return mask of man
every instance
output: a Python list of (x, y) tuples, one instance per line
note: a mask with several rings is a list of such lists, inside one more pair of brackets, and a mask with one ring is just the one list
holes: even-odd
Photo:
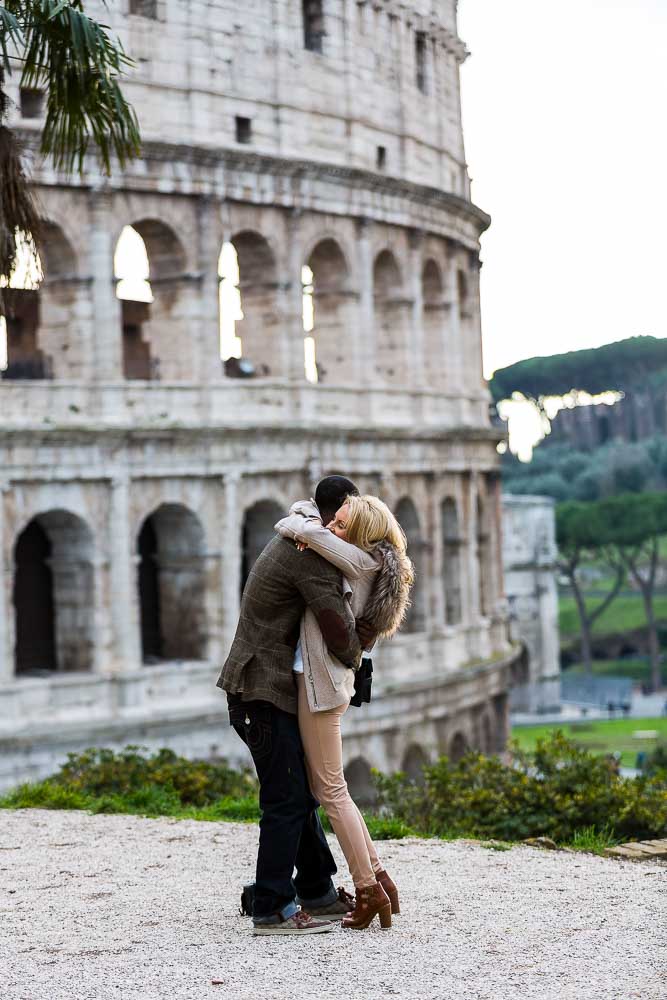
[[(292, 542), (277, 536), (269, 542), (251, 569), (242, 597), (239, 621), (233, 643), (217, 684), (227, 692), (231, 725), (250, 750), (259, 777), (261, 820), (253, 909), (254, 934), (313, 934), (334, 929), (330, 920), (313, 919), (309, 911), (336, 919), (352, 907), (353, 899), (343, 892), (337, 893), (330, 878), (337, 870), (317, 814), (318, 804), (309, 790), (297, 718), (297, 697), (293, 668), (301, 618), (307, 606), (315, 615), (327, 647), (339, 660), (355, 670), (359, 663), (362, 647), (348, 603), (343, 597), (341, 572), (310, 549), (300, 553)], [(344, 477), (330, 476), (318, 483), (315, 499), (325, 524), (331, 521), (347, 495), (359, 493), (354, 484)], [(295, 887), (303, 909), (296, 906)], [(362, 628), (364, 643), (369, 637)]]

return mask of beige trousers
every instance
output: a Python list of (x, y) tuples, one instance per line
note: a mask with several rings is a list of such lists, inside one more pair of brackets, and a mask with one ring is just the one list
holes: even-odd
[(341, 719), (347, 708), (347, 704), (328, 711), (311, 712), (308, 703), (304, 675), (296, 674), (298, 690), (298, 718), (301, 737), (305, 753), (306, 768), (312, 793), (320, 802), (327, 814), (348, 864), (355, 888), (363, 888), (376, 884), (375, 873), (382, 870), (382, 866), (362, 816), (349, 793), (343, 770), (341, 724)]

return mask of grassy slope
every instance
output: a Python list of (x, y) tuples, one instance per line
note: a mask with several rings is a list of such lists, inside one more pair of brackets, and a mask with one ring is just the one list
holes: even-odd
[[(593, 628), (594, 633), (623, 632), (642, 627), (647, 623), (642, 601), (639, 596), (619, 596), (613, 600), (609, 606), (595, 622)], [(574, 598), (562, 595), (559, 600), (559, 625), (562, 636), (571, 636), (579, 634), (579, 619)], [(659, 620), (667, 620), (667, 594), (657, 596), (654, 603), (656, 616)], [(594, 609), (602, 602), (602, 598), (587, 598), (587, 607)]]
[(567, 737), (573, 739), (588, 750), (598, 753), (612, 753), (620, 750), (622, 766), (634, 767), (637, 754), (640, 750), (652, 751), (657, 742), (633, 739), (633, 733), (640, 731), (657, 731), (659, 741), (667, 741), (667, 718), (646, 718), (644, 719), (619, 719), (606, 721), (590, 721), (572, 724), (555, 724), (513, 728), (512, 736), (525, 751), (534, 751), (537, 740), (546, 736), (555, 729), (561, 729)]

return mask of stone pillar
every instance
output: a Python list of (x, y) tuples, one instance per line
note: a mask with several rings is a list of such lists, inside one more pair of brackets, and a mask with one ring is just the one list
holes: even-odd
[(282, 306), (283, 319), (280, 349), (282, 353), (282, 361), (281, 370), (291, 382), (305, 382), (303, 311), (303, 287), (301, 276), (303, 263), (300, 233), (300, 210), (293, 209), (288, 213), (286, 222), (287, 238), (286, 272), (281, 272)]
[(112, 211), (112, 199), (107, 193), (93, 192), (91, 199), (91, 232), (90, 237), (94, 338), (94, 380), (99, 381), (117, 381), (123, 379), (122, 356), (122, 328), (120, 303), (116, 296), (114, 273), (114, 256), (113, 233), (116, 227)]
[(468, 271), (471, 319), (470, 324), (470, 341), (468, 345), (467, 359), (469, 384), (472, 395), (479, 396), (484, 390), (482, 339), (481, 312), (480, 279), (481, 263), (477, 257)]
[(242, 557), (242, 513), (239, 487), (242, 474), (236, 469), (225, 473), (222, 482), (224, 500), (223, 505), (223, 518), (221, 527), (223, 558), (221, 563), (222, 575), (221, 583), (222, 605), (222, 643), (223, 647), (222, 660), (226, 657), (231, 645), (239, 618)]
[(114, 541), (110, 548), (110, 583), (112, 628), (113, 668), (115, 673), (124, 673), (137, 669), (141, 664), (141, 650), (136, 571), (137, 561), (130, 529), (129, 479), (126, 473), (120, 473), (111, 481), (110, 537)]
[(450, 244), (450, 251), (448, 255), (447, 288), (446, 293), (448, 309), (448, 348), (445, 359), (446, 369), (445, 385), (449, 392), (455, 391), (461, 393), (463, 383), (466, 346), (462, 341), (462, 327), (460, 319), (460, 307), (458, 287), (458, 260), (455, 248)]
[(371, 224), (366, 218), (357, 222), (358, 268), (358, 284), (360, 293), (359, 306), (359, 318), (358, 349), (359, 372), (358, 381), (365, 385), (374, 385), (376, 381), (376, 347), (373, 275), (373, 258), (371, 240)]
[(424, 359), (424, 341), (422, 267), (422, 260), (423, 232), (414, 229), (409, 236), (410, 253), (409, 258), (409, 294), (412, 300), (411, 335), (409, 350), (409, 388), (422, 388), (425, 384), (425, 361), (433, 363), (434, 359)]
[(444, 561), (444, 542), (443, 521), (439, 491), (430, 488), (428, 493), (431, 510), (430, 522), (431, 526), (429, 536), (431, 540), (431, 571), (432, 575), (431, 586), (431, 603), (432, 625), (434, 631), (440, 632), (444, 629), (446, 622), (445, 573), (448, 571)]
[(218, 272), (218, 262), (222, 247), (221, 230), (217, 201), (209, 196), (200, 197), (197, 207), (199, 254), (198, 264), (201, 277), (201, 282), (198, 290), (199, 300), (199, 313), (197, 320), (199, 327), (200, 342), (199, 371), (196, 379), (204, 385), (217, 382), (221, 379), (223, 370), (220, 355), (220, 280)]
[(13, 567), (10, 558), (6, 558), (6, 546), (9, 540), (5, 538), (4, 496), (8, 489), (8, 485), (0, 480), (0, 684), (8, 683), (14, 679), (14, 668), (12, 651), (10, 647), (10, 627), (9, 616), (11, 612), (10, 596), (11, 592)]
[(468, 625), (476, 626), (480, 616), (480, 576), (477, 513), (477, 473), (473, 472), (468, 478), (466, 499), (467, 521), (465, 531), (467, 542), (467, 551), (468, 603), (469, 614), (468, 619)]

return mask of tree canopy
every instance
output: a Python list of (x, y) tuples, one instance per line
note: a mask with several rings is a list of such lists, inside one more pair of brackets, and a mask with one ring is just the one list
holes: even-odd
[(83, 0), (0, 0), (0, 278), (8, 279), (17, 263), (16, 233), (39, 237), (39, 216), (23, 167), (20, 136), (6, 125), (10, 104), (6, 89), (6, 79), (15, 72), (22, 88), (44, 90), (46, 103), (40, 150), (43, 155), (52, 157), (56, 167), (65, 171), (82, 170), (86, 154), (94, 148), (108, 173), (114, 155), (121, 165), (139, 152), (140, 140), (135, 113), (123, 97), (118, 78), (131, 62), (118, 41), (111, 38), (106, 27), (85, 14)]
[(667, 372), (667, 340), (649, 336), (638, 336), (596, 348), (574, 351), (548, 357), (529, 358), (495, 372), (489, 385), (495, 402), (511, 398), (514, 392), (520, 392), (527, 398), (538, 402), (546, 396), (563, 396), (572, 391), (586, 392), (594, 396), (606, 391), (624, 391), (636, 387), (649, 379), (654, 379), (657, 372)]

